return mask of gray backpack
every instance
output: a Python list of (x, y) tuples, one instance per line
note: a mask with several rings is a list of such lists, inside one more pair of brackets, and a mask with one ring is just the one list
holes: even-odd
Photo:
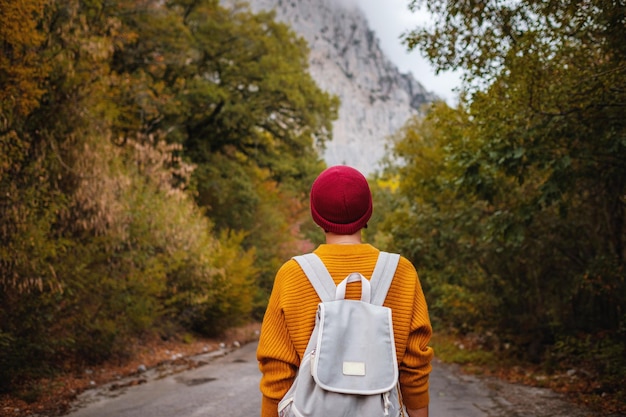
[[(294, 383), (278, 405), (279, 417), (398, 417), (401, 412), (400, 396), (398, 390), (398, 370), (392, 322), (391, 309), (382, 306), (399, 262), (400, 255), (381, 252), (370, 281), (359, 273), (352, 273), (336, 286), (328, 271), (318, 256), (313, 254), (294, 257), (305, 273), (321, 299), (317, 312), (315, 326), (305, 351)], [(360, 280), (362, 291), (361, 300), (345, 300), (346, 284)]]

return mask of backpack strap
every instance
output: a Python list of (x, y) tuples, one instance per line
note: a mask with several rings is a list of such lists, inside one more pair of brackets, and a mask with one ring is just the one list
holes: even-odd
[(336, 290), (336, 286), (326, 267), (318, 256), (312, 252), (307, 254), (293, 257), (293, 258), (300, 266), (316, 291), (322, 302), (335, 300)]
[(381, 251), (379, 255), (378, 259), (370, 280), (372, 296), (371, 303), (377, 305), (382, 305), (384, 302), (393, 279), (400, 259), (400, 255)]
[[(313, 253), (292, 257), (300, 266), (323, 302), (334, 300), (337, 288), (325, 265), (317, 255)], [(371, 287), (371, 303), (378, 305), (383, 304), (392, 281), (400, 258), (400, 254), (394, 254), (381, 251), (380, 253), (370, 281)]]

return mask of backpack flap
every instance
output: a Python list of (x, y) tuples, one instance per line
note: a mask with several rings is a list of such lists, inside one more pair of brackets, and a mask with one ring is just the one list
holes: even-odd
[(319, 331), (315, 350), (312, 355), (311, 370), (312, 375), (318, 385), (326, 390), (339, 393), (368, 395), (384, 393), (394, 388), (398, 379), (398, 370), (392, 324), (391, 309), (355, 300), (339, 300), (321, 303), (318, 308)]

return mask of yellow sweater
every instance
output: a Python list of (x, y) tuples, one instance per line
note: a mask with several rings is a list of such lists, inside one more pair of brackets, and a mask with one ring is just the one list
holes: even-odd
[[(290, 387), (294, 379), (315, 323), (315, 313), (320, 299), (295, 260), (289, 260), (278, 271), (263, 322), (257, 354), (262, 377), (260, 387), (263, 396), (262, 401), (261, 417), (277, 417), (277, 404)], [(415, 268), (406, 258), (402, 256), (384, 305), (392, 309), (395, 342), (400, 374), (400, 385), (404, 404), (409, 408), (415, 409), (427, 406), (429, 402), (428, 383), (433, 351), (428, 345), (432, 332), (425, 299)], [(372, 273), (380, 250), (368, 244), (344, 245), (322, 244), (314, 252), (322, 259), (337, 285), (351, 272), (359, 272), (369, 279)], [(346, 299), (356, 299), (360, 298), (360, 283), (348, 284)]]

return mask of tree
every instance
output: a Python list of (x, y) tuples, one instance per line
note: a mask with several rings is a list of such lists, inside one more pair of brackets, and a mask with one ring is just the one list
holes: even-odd
[(213, 197), (213, 186), (220, 178), (199, 176), (211, 171), (210, 167), (203, 171), (201, 165), (208, 164), (218, 153), (238, 164), (248, 164), (268, 169), (274, 179), (282, 183), (298, 180), (302, 186), (311, 173), (301, 170), (311, 165), (302, 161), (319, 158), (315, 149), (330, 138), (332, 121), (337, 117), (337, 99), (319, 90), (308, 72), (308, 49), (303, 39), (298, 39), (288, 27), (273, 20), (274, 16), (268, 13), (253, 14), (246, 7), (222, 8), (215, 0), (193, 2), (169, 2), (166, 8), (155, 5), (151, 9), (128, 16), (127, 24), (140, 34), (133, 45), (116, 54), (115, 70), (141, 82), (135, 83), (142, 91), (126, 98), (128, 110), (124, 113), (143, 117), (134, 121), (134, 128), (149, 133), (154, 130), (168, 131), (168, 141), (183, 143), (186, 156), (200, 166), (196, 179), (199, 202), (211, 210), (221, 203)]
[[(249, 249), (255, 248), (260, 272), (259, 284), (267, 291), (278, 263), (285, 258), (285, 251), (276, 243), (298, 238), (291, 233), (284, 233), (300, 214), (280, 207), (280, 201), (272, 202), (275, 213), (269, 214), (268, 202), (280, 195), (282, 201), (299, 201), (294, 205), (300, 207), (306, 191), (322, 165), (317, 149), (330, 139), (332, 121), (337, 117), (338, 100), (319, 89), (308, 72), (308, 49), (304, 40), (297, 37), (286, 25), (275, 22), (272, 13), (253, 14), (247, 7), (222, 8), (216, 1), (174, 1), (161, 8), (156, 4), (125, 17), (126, 24), (138, 34), (137, 41), (115, 54), (115, 70), (130, 82), (119, 98), (126, 110), (120, 114), (119, 132), (138, 130), (143, 132), (164, 131), (168, 141), (183, 144), (182, 156), (197, 165), (190, 187), (195, 194), (197, 203), (204, 208), (218, 230), (238, 230), (246, 232), (242, 244)], [(274, 244), (266, 244), (270, 235), (276, 240)], [(278, 217), (277, 213), (295, 215)], [(127, 94), (132, 84), (133, 94)]]
[[(481, 229), (457, 229), (454, 240), (473, 238), (471, 247), (458, 252), (442, 249), (445, 255), (469, 260), (463, 275), (478, 270), (487, 293), (502, 300), (495, 316), (500, 315), (499, 329), (526, 329), (531, 356), (537, 357), (543, 344), (567, 334), (605, 330), (618, 333), (623, 326), (624, 263), (626, 150), (625, 136), (626, 104), (626, 51), (624, 44), (626, 7), (619, 2), (605, 1), (546, 2), (540, 1), (496, 2), (411, 1), (413, 9), (425, 4), (435, 17), (435, 25), (408, 32), (403, 39), (410, 48), (421, 48), (439, 69), (462, 69), (466, 74), (467, 92), (454, 116), (436, 108), (428, 118), (438, 126), (449, 125), (460, 116), (465, 120), (459, 141), (451, 142), (444, 131), (436, 138), (438, 152), (442, 152), (440, 176), (451, 178), (444, 186), (456, 197), (466, 199), (468, 205), (428, 205), (436, 210), (428, 215), (429, 227), (447, 213), (449, 224), (475, 222)], [(430, 173), (418, 172), (410, 156), (424, 153), (429, 145), (406, 136), (398, 149), (413, 171), (402, 177), (410, 200), (426, 190), (414, 187)], [(440, 279), (439, 283), (448, 282), (435, 262)], [(483, 206), (483, 212), (465, 209)], [(464, 254), (476, 254), (474, 262)], [(462, 288), (472, 288), (467, 281)]]
[(5, 132), (8, 124), (13, 120), (13, 116), (22, 116), (28, 113), (36, 106), (43, 92), (41, 81), (45, 78), (48, 66), (37, 53), (46, 36), (37, 27), (36, 23), (43, 13), (48, 0), (28, 0), (17, 2), (2, 0), (0, 4), (0, 39), (2, 43), (2, 54), (0, 54), (0, 104), (2, 111), (2, 117), (0, 131)]
[[(262, 301), (260, 283), (267, 287), (268, 273), (258, 268), (272, 266), (287, 250), (262, 243), (257, 251), (254, 244), (268, 238), (258, 230), (269, 230), (275, 238), (287, 229), (285, 217), (265, 215), (285, 196), (289, 203), (275, 212), (292, 215), (291, 198), (301, 199), (303, 185), (320, 162), (313, 145), (315, 139), (325, 140), (335, 101), (318, 90), (304, 71), (306, 52), (285, 27), (272, 22), (268, 14), (259, 20), (248, 12), (233, 16), (212, 1), (186, 3), (76, 1), (1, 3), (3, 55), (0, 59), (0, 241), (0, 390), (10, 389), (34, 373), (48, 372), (67, 359), (96, 362), (125, 349), (129, 339), (177, 325), (202, 332), (216, 332), (247, 317)], [(236, 187), (235, 197), (224, 201), (244, 209), (236, 222), (219, 199), (209, 200), (215, 222), (196, 204), (196, 196), (191, 177), (196, 169), (219, 186)], [(262, 89), (268, 94), (249, 108), (236, 100), (255, 99), (236, 93), (238, 82), (262, 84), (272, 64), (286, 69), (293, 58), (293, 78), (275, 79)], [(256, 61), (223, 48), (230, 39), (256, 47), (260, 59), (269, 61), (249, 74)], [(213, 102), (230, 111), (210, 128), (213, 121), (201, 106), (212, 104), (210, 89), (219, 96), (230, 96), (228, 103)], [(217, 131), (228, 140), (203, 154), (192, 151), (194, 141), (221, 139), (212, 132)], [(255, 121), (239, 129), (240, 111), (256, 112), (256, 106), (265, 106), (266, 113), (254, 113)], [(206, 71), (229, 66), (222, 79), (232, 82), (223, 88)], [(199, 122), (207, 127), (200, 136), (187, 136)], [(220, 169), (241, 171), (239, 183)], [(264, 143), (254, 148), (249, 141), (255, 137)], [(222, 38), (215, 45), (205, 34)], [(274, 137), (264, 124), (281, 134)], [(211, 58), (213, 51), (225, 56)]]

